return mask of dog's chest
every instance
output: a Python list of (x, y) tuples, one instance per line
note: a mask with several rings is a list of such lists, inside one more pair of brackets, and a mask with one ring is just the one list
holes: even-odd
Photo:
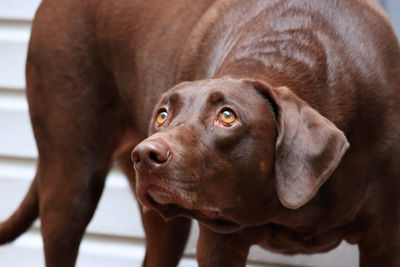
[(339, 245), (343, 238), (343, 235), (340, 230), (332, 230), (319, 234), (298, 232), (281, 226), (273, 225), (269, 227), (267, 236), (259, 245), (267, 250), (279, 253), (292, 255), (293, 254), (301, 253), (306, 254), (329, 251)]

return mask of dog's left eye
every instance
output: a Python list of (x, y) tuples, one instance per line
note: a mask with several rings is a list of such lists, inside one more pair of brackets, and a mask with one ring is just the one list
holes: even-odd
[(219, 120), (223, 125), (228, 127), (232, 126), (236, 123), (237, 119), (237, 118), (235, 114), (232, 110), (228, 109), (225, 109), (221, 111), (219, 115)]
[(168, 115), (167, 111), (163, 110), (159, 112), (157, 116), (156, 121), (159, 126), (163, 125), (166, 121), (168, 117)]

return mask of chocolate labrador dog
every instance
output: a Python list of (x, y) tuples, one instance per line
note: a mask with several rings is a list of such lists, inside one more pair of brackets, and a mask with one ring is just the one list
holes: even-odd
[(35, 218), (40, 217), (47, 267), (73, 266), (82, 236), (99, 200), (111, 162), (118, 160), (128, 176), (140, 202), (146, 236), (147, 251), (143, 266), (175, 266), (181, 256), (190, 226), (190, 217), (200, 222), (197, 258), (200, 266), (244, 266), (250, 245), (256, 244), (273, 251), (287, 254), (324, 252), (334, 248), (343, 240), (359, 246), (361, 266), (400, 266), (400, 47), (388, 18), (375, 2), (368, 0), (201, 0), (118, 0), (112, 1), (44, 0), (35, 16), (27, 61), (27, 92), (32, 123), (39, 151), (38, 170), (29, 192), (19, 208), (0, 228), (0, 242), (5, 243), (14, 239), (27, 229)]

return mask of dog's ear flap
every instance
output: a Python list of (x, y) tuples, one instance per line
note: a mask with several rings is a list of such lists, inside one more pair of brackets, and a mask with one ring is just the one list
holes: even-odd
[(287, 88), (285, 87), (274, 88), (260, 81), (250, 81), (255, 88), (262, 94), (269, 99), (274, 108), (278, 133), (276, 145), (275, 170), (277, 193), (282, 204), (286, 207), (292, 209), (296, 209), (307, 203), (317, 192), (321, 186), (329, 177), (338, 165), (349, 146), (345, 135), (330, 121)]

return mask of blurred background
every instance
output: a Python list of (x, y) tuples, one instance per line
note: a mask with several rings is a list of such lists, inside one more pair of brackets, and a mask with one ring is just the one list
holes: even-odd
[[(16, 208), (24, 196), (35, 173), (37, 153), (31, 129), (25, 96), (25, 61), (32, 19), (40, 1), (36, 0), (0, 0), (0, 7), (0, 221), (5, 220)], [(114, 168), (107, 180), (107, 185), (95, 215), (88, 229), (81, 247), (77, 267), (140, 266), (144, 255), (144, 235), (136, 202), (126, 180), (117, 168)], [(331, 253), (309, 256), (286, 257), (262, 251), (258, 247), (253, 247), (250, 254), (248, 266), (304, 266), (345, 267), (358, 266), (358, 252), (356, 247), (344, 243)], [(11, 244), (0, 247), (0, 266), (21, 267), (35, 267), (44, 266), (41, 237), (39, 231), (39, 221), (28, 232)], [(389, 15), (398, 35), (400, 35), (400, 0), (379, 0), (380, 4), (385, 8)], [(195, 246), (198, 230), (194, 222), (192, 234), (186, 252), (186, 258), (181, 262), (180, 267), (198, 266), (194, 259)]]

